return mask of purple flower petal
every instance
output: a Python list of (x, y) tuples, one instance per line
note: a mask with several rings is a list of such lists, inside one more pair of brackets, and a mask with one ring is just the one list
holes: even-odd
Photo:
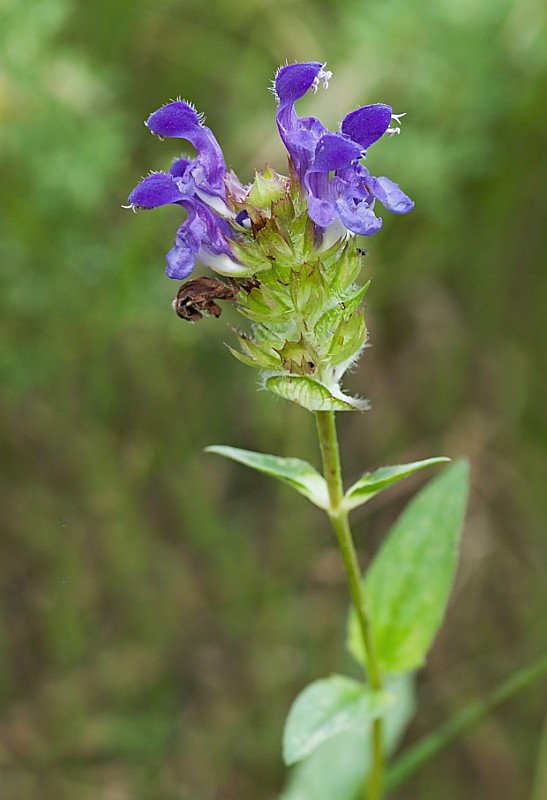
[(279, 122), (281, 116), (278, 111), (277, 119), (280, 135), (283, 141), (298, 175), (302, 181), (307, 170), (313, 162), (316, 144), (321, 137), (328, 132), (319, 120), (313, 117), (300, 118), (293, 110), (291, 120), (292, 127), (283, 130)]
[(172, 175), (176, 177), (184, 177), (189, 167), (193, 162), (186, 158), (179, 158), (174, 161), (168, 172)]
[(190, 104), (180, 100), (166, 104), (150, 115), (145, 123), (152, 133), (162, 137), (187, 138), (188, 132), (199, 130), (202, 126), (199, 114)]
[(342, 132), (360, 145), (365, 150), (382, 136), (388, 128), (391, 122), (392, 108), (384, 104), (378, 103), (359, 108), (347, 115), (342, 122), (341, 127)]
[(373, 178), (372, 176), (366, 180), (372, 194), (383, 204), (385, 208), (393, 213), (400, 215), (408, 213), (414, 206), (414, 202), (400, 189), (399, 185), (392, 181), (386, 177)]
[(274, 90), (277, 98), (280, 105), (292, 104), (302, 97), (312, 87), (323, 68), (322, 64), (318, 62), (302, 62), (281, 67), (277, 72), (274, 81)]
[(193, 199), (184, 199), (183, 204), (189, 215), (178, 229), (174, 246), (167, 254), (166, 258), (167, 266), (165, 271), (168, 277), (179, 280), (186, 278), (193, 270), (202, 241), (204, 228), (197, 214), (196, 203)]
[(150, 209), (172, 203), (177, 203), (181, 201), (184, 196), (172, 175), (164, 173), (153, 173), (138, 184), (129, 196), (128, 200), (129, 204), (135, 208)]
[(362, 148), (351, 140), (339, 134), (333, 133), (329, 133), (321, 137), (316, 146), (313, 164), (310, 168), (308, 172), (328, 172), (338, 170), (348, 166), (362, 155)]
[(372, 208), (366, 200), (356, 200), (351, 195), (347, 194), (340, 197), (336, 202), (336, 207), (339, 217), (346, 228), (354, 233), (362, 235), (371, 235), (377, 232), (382, 226), (382, 220), (375, 215)]
[(309, 62), (284, 66), (279, 69), (274, 80), (274, 89), (278, 103), (276, 119), (280, 136), (288, 152), (297, 174), (302, 182), (306, 171), (311, 164), (316, 143), (327, 131), (320, 121), (314, 117), (301, 118), (294, 109), (294, 103), (304, 95), (310, 88), (315, 87), (322, 77), (325, 83), (330, 73), (323, 72), (323, 65), (318, 62)]
[(174, 246), (167, 254), (166, 258), (167, 266), (165, 270), (168, 277), (177, 280), (183, 280), (191, 274), (196, 262), (200, 244), (190, 230), (183, 230), (184, 225), (180, 227)]
[(207, 194), (224, 198), (225, 194), (224, 179), (226, 172), (226, 164), (220, 147), (211, 130), (202, 123), (199, 115), (192, 106), (182, 101), (175, 101), (164, 106), (149, 116), (146, 124), (152, 132), (162, 137), (174, 137), (188, 140), (197, 150), (197, 156), (193, 163), (192, 172), (197, 187)]
[(231, 236), (231, 229), (228, 223), (221, 217), (216, 214), (205, 204), (196, 199), (195, 204), (197, 215), (202, 227), (202, 243), (208, 251), (218, 254), (224, 254), (232, 256), (228, 241)]
[(308, 212), (310, 219), (320, 227), (323, 228), (327, 228), (334, 220), (336, 216), (336, 206), (332, 201), (321, 199), (313, 195), (309, 195), (308, 200)]
[(217, 270), (229, 273), (236, 273), (242, 269), (241, 265), (237, 262), (232, 253), (229, 244), (231, 229), (227, 222), (215, 214), (208, 205), (196, 198), (186, 198), (180, 203), (188, 210), (188, 217), (178, 230), (174, 246), (167, 255), (166, 274), (170, 277), (178, 280), (186, 278), (192, 271), (197, 259)]

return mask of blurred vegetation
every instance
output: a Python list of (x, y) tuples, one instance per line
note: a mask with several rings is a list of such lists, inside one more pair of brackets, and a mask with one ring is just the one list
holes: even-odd
[[(411, 742), (546, 647), (547, 393), (547, 196), (547, 11), (542, 0), (368, 0), (296, 0), (229, 2), (26, 0), (0, 0), (0, 279), (1, 541), (0, 778), (3, 800), (274, 800), (285, 780), (280, 761), (280, 729), (291, 700), (306, 682), (342, 668), (346, 590), (337, 554), (322, 515), (288, 490), (201, 451), (209, 443), (223, 443), (318, 460), (311, 416), (255, 389), (254, 375), (225, 352), (231, 314), (190, 327), (169, 310), (175, 286), (163, 276), (163, 259), (179, 222), (176, 208), (134, 216), (119, 206), (147, 170), (164, 168), (179, 151), (174, 142), (158, 143), (141, 124), (150, 111), (179, 94), (205, 111), (230, 163), (245, 181), (266, 161), (281, 171), (286, 167), (267, 88), (277, 66), (287, 60), (323, 59), (335, 73), (330, 89), (302, 102), (331, 125), (357, 104), (383, 100), (407, 114), (402, 137), (377, 145), (370, 154), (371, 171), (393, 177), (417, 201), (411, 216), (392, 220), (368, 244), (370, 348), (349, 383), (374, 404), (368, 415), (339, 415), (348, 480), (365, 468), (438, 454), (471, 456), (474, 488), (458, 581), (448, 618), (420, 680), (420, 711), (405, 741)], [(515, 699), (396, 794), (398, 800), (477, 797), (517, 800), (531, 796), (547, 697), (538, 686)], [(364, 563), (416, 485), (410, 483), (355, 518)]]

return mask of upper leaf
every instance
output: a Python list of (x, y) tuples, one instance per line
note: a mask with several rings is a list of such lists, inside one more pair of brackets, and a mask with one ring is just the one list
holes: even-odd
[[(364, 583), (375, 642), (376, 653), (381, 669), (391, 673), (405, 672), (422, 665), (442, 620), (448, 600), (457, 562), (457, 549), (468, 493), (468, 463), (460, 460), (445, 470), (417, 495), (398, 519), (367, 573)], [(365, 660), (359, 629), (354, 613), (350, 613), (348, 646), (350, 651), (362, 664)]]
[(293, 703), (286, 721), (283, 738), (283, 757), (286, 764), (290, 765), (306, 757), (324, 742), (342, 732), (355, 729), (363, 729), (370, 720), (382, 715), (387, 707), (393, 702), (393, 696), (386, 692), (376, 692), (363, 683), (342, 675), (333, 675), (328, 678), (313, 682), (302, 691)]
[(344, 504), (348, 510), (355, 508), (370, 500), (374, 496), (398, 481), (425, 467), (451, 460), (445, 457), (436, 457), (401, 465), (382, 467), (371, 473), (366, 473), (348, 489), (345, 495)]
[(254, 452), (228, 446), (208, 446), (205, 451), (221, 455), (276, 478), (289, 485), (305, 496), (313, 503), (323, 509), (327, 509), (329, 505), (328, 489), (324, 478), (306, 461), (295, 458), (284, 458), (268, 454)]

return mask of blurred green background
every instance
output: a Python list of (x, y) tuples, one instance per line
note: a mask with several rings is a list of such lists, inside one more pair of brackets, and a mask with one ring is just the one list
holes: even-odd
[[(120, 208), (132, 186), (151, 169), (164, 169), (180, 151), (176, 142), (159, 143), (141, 124), (150, 111), (177, 95), (193, 100), (217, 135), (229, 163), (245, 181), (266, 161), (283, 172), (286, 160), (274, 126), (275, 102), (267, 90), (277, 66), (287, 60), (322, 60), (335, 72), (329, 89), (301, 103), (331, 126), (356, 105), (382, 100), (407, 113), (402, 136), (378, 144), (369, 155), (370, 171), (395, 178), (417, 203), (412, 215), (386, 219), (383, 231), (367, 242), (368, 316), (372, 344), (347, 386), (372, 400), (371, 413), (339, 416), (346, 476), (355, 479), (363, 469), (440, 454), (472, 458), (473, 490), (457, 584), (444, 628), (418, 681), (420, 710), (404, 741), (409, 744), (546, 647), (547, 414), (547, 223), (547, 14), (543, 0), (338, 0), (239, 1), (0, 0), (0, 331), (1, 478), (0, 793), (8, 800), (274, 800), (285, 781), (280, 756), (281, 725), (293, 697), (309, 680), (352, 667), (342, 645), (347, 591), (331, 535), (321, 513), (276, 483), (202, 451), (215, 442), (319, 460), (311, 415), (256, 389), (256, 375), (227, 354), (232, 312), (192, 327), (178, 320), (169, 307), (177, 286), (163, 275), (164, 258), (181, 218), (176, 207), (136, 216)], [(460, 800), (470, 797), (521, 800), (532, 796), (547, 698), (544, 685), (525, 691), (393, 795), (400, 800)], [(423, 477), (355, 513), (355, 527), (364, 564)]]

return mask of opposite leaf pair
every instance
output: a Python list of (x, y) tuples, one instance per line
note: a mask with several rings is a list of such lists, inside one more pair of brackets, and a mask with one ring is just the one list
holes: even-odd
[[(376, 691), (368, 684), (346, 676), (336, 675), (312, 683), (301, 692), (290, 710), (284, 731), (283, 754), (286, 765), (299, 763), (281, 800), (352, 800), (366, 779), (370, 765), (364, 754), (370, 750), (366, 743), (370, 739), (373, 720), (382, 716), (385, 729), (385, 751), (387, 755), (393, 752), (413, 713), (413, 671), (423, 664), (444, 616), (457, 563), (457, 549), (467, 497), (468, 483), (468, 463), (460, 460), (431, 482), (412, 500), (396, 522), (363, 578), (363, 585), (374, 635), (376, 658), (384, 678), (384, 690)], [(306, 461), (276, 457), (218, 445), (207, 449), (270, 475), (290, 485), (328, 513), (332, 512), (325, 479)], [(406, 465), (382, 468), (364, 475), (345, 493), (342, 513), (346, 513), (398, 481), (424, 467), (449, 460), (444, 458), (434, 458)], [(348, 650), (367, 671), (361, 633), (353, 608), (348, 619)]]
[[(308, 462), (295, 458), (286, 458), (225, 446), (207, 446), (206, 452), (218, 454), (278, 479), (287, 484), (305, 496), (314, 504), (324, 510), (329, 511), (329, 496), (326, 482), (322, 475)], [(380, 492), (402, 479), (425, 467), (449, 461), (447, 457), (437, 457), (402, 465), (380, 468), (372, 473), (366, 473), (346, 491), (343, 508), (348, 511), (363, 504)]]

